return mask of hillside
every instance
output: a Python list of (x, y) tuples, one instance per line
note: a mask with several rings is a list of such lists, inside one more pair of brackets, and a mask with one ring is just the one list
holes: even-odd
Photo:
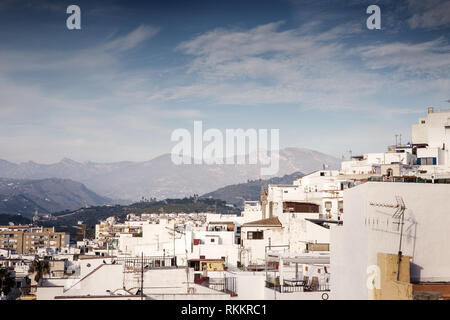
[(49, 179), (33, 180), (11, 179), (0, 178), (0, 213), (5, 214), (15, 214), (19, 213), (25, 217), (31, 217), (37, 209), (39, 215), (43, 215), (65, 210), (74, 210), (85, 206), (100, 205), (111, 203), (110, 199), (100, 196), (87, 188), (83, 184), (67, 179)]
[(265, 186), (269, 184), (292, 184), (293, 181), (304, 175), (300, 172), (296, 172), (296, 173), (285, 175), (282, 177), (276, 177), (269, 179), (264, 179), (252, 180), (245, 183), (236, 184), (227, 186), (219, 189), (215, 191), (202, 195), (201, 198), (209, 198), (220, 199), (239, 207), (243, 206), (243, 201), (250, 200), (260, 200), (260, 195), (261, 187)]
[(9, 225), (9, 223), (13, 223), (15, 225), (24, 225), (32, 223), (32, 221), (20, 215), (0, 214), (0, 225)]

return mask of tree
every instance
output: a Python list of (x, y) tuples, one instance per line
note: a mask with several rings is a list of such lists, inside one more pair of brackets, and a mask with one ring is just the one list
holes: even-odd
[(10, 293), (15, 284), (14, 278), (11, 275), (8, 269), (6, 268), (0, 267), (0, 293), (2, 293), (6, 296)]
[(47, 258), (44, 258), (44, 260), (34, 260), (32, 264), (31, 264), (28, 272), (31, 274), (36, 273), (34, 280), (37, 282), (46, 274), (49, 274), (50, 270), (50, 266), (49, 262)]

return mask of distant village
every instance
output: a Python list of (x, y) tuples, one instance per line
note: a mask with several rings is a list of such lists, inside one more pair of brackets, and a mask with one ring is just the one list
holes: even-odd
[(246, 201), (240, 214), (196, 213), (130, 213), (122, 223), (111, 217), (95, 225), (95, 238), (72, 242), (68, 234), (37, 225), (0, 225), (0, 270), (2, 279), (1, 300), (179, 300), (325, 300), (346, 299), (369, 300), (395, 299), (408, 300), (431, 300), (450, 299), (450, 256), (448, 252), (450, 216), (450, 111), (428, 108), (425, 115), (412, 125), (411, 142), (387, 146), (386, 152), (354, 155), (342, 162), (340, 170), (322, 169), (302, 176), (289, 185), (269, 185), (262, 187), (259, 201)]

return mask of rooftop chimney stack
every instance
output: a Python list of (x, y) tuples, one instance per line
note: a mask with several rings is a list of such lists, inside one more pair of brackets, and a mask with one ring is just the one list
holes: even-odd
[(428, 107), (427, 110), (427, 114), (429, 114), (433, 113), (434, 110), (433, 107)]

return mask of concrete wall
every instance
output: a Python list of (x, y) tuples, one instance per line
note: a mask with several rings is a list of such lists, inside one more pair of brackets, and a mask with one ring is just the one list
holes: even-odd
[[(246, 250), (243, 257), (241, 262), (246, 265), (251, 264), (258, 264), (263, 265), (264, 263), (266, 248), (269, 244), (269, 238), (271, 246), (283, 245), (287, 245), (287, 239), (285, 239), (285, 235), (283, 227), (257, 227), (249, 226), (247, 227), (242, 227), (242, 240), (243, 246)], [(252, 232), (254, 231), (264, 231), (263, 239), (247, 239), (247, 232)]]
[(400, 271), (399, 278), (397, 281), (398, 267), (398, 255), (393, 254), (377, 253), (377, 264), (380, 269), (380, 289), (374, 288), (374, 299), (381, 300), (412, 300), (412, 285), (410, 282), (410, 261), (411, 257), (403, 256), (400, 263)]
[(399, 247), (399, 234), (397, 220), (392, 217), (396, 209), (369, 205), (373, 203), (396, 204), (395, 196), (401, 196), (406, 204), (405, 219), (402, 247), (403, 254), (411, 257), (411, 277), (413, 281), (450, 281), (450, 255), (446, 254), (450, 240), (450, 234), (448, 228), (450, 221), (449, 207), (450, 203), (450, 185), (438, 184), (398, 183), (369, 182), (344, 191), (344, 199), (345, 221), (343, 226), (333, 226), (331, 230), (331, 287), (336, 299), (368, 299), (367, 278), (367, 266), (377, 265), (377, 252), (397, 254)]
[(65, 291), (63, 295), (65, 296), (94, 295), (108, 295), (107, 289), (108, 290), (112, 291), (123, 288), (123, 266), (118, 264), (113, 265), (103, 265), (94, 272), (84, 278), (80, 281), (73, 279), (73, 284), (69, 289)]
[(226, 277), (236, 277), (236, 289), (237, 297), (232, 298), (238, 300), (261, 300), (265, 299), (264, 293), (265, 283), (265, 272), (229, 272)]
[[(134, 237), (130, 234), (120, 234), (119, 243), (119, 247), (120, 251), (130, 253), (136, 256), (142, 253), (145, 255), (163, 255), (163, 251), (167, 255), (173, 255), (174, 247), (173, 231), (174, 226), (173, 222), (168, 224), (166, 219), (161, 219), (159, 224), (151, 224), (143, 225), (143, 232), (142, 237)], [(186, 248), (189, 254), (192, 249), (191, 243), (192, 241), (192, 233), (188, 230), (186, 230), (184, 235), (176, 233), (175, 246), (176, 255), (185, 255)]]

